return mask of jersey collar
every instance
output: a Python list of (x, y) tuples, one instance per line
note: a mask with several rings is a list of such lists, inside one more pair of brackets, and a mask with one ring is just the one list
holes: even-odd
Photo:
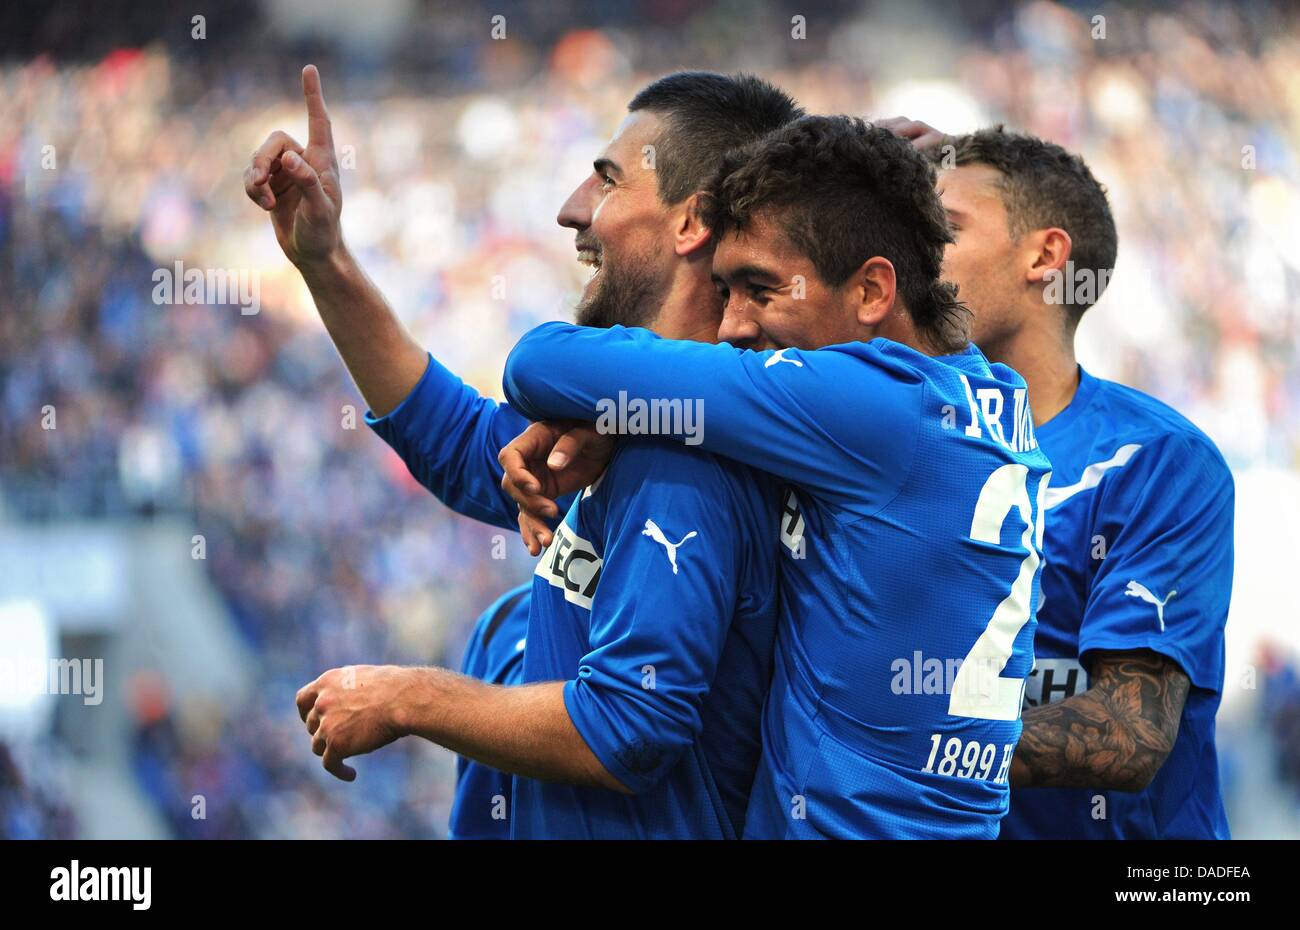
[(1051, 437), (1068, 429), (1073, 422), (1088, 408), (1097, 390), (1098, 380), (1079, 365), (1079, 384), (1073, 397), (1068, 405), (1049, 420), (1035, 428), (1035, 435)]

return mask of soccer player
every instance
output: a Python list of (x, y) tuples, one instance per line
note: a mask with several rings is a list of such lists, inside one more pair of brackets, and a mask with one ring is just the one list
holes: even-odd
[(922, 142), (941, 166), (939, 186), (955, 239), (946, 252), (945, 271), (973, 311), (975, 340), (990, 358), (1010, 365), (1026, 377), (1038, 440), (1054, 466), (1053, 485), (1046, 498), (1045, 559), (1034, 672), (1028, 681), (1023, 735), (1012, 764), (1012, 805), (1001, 832), (1006, 838), (1229, 838), (1215, 752), (1215, 718), (1224, 682), (1224, 634), (1233, 570), (1233, 480), (1214, 443), (1172, 408), (1141, 392), (1088, 374), (1076, 361), (1073, 339), (1084, 312), (1102, 295), (1117, 256), (1117, 234), (1105, 192), (1081, 158), (1048, 141), (995, 128), (946, 139), (925, 125), (898, 121), (897, 130)]
[[(441, 670), (355, 667), (328, 672), (299, 692), (299, 707), (327, 769), (348, 781), (356, 775), (342, 760), (408, 734), (418, 734), (480, 761), (530, 778), (516, 779), (512, 829), (515, 836), (738, 836), (758, 755), (758, 719), (770, 674), (775, 615), (776, 490), (747, 468), (669, 442), (622, 451), (605, 480), (570, 511), (557, 549), (538, 564), (530, 607), (523, 687), (495, 688)], [(578, 313), (583, 323), (641, 323), (666, 336), (715, 339), (721, 307), (709, 276), (712, 236), (698, 221), (698, 192), (726, 149), (770, 131), (800, 113), (786, 95), (757, 79), (686, 72), (656, 81), (631, 101), (629, 117), (559, 215), (561, 224), (577, 230), (578, 257), (596, 268)], [(271, 211), (280, 245), (303, 273), (337, 347), (377, 417), (370, 418), (422, 482), (442, 495), (454, 481), (461, 511), (494, 522), (514, 521), (515, 506), (496, 484), (505, 408), (478, 397), (415, 345), (345, 249), (338, 232), (339, 179), (317, 74), (311, 67), (303, 73), (311, 133), (306, 150), (283, 134), (274, 134), (256, 155), (245, 182), (250, 197)]]
[[(284, 253), (301, 271), (330, 334), (369, 406), (366, 423), (398, 452), (416, 478), (454, 512), (510, 530), (516, 525), (515, 504), (501, 491), (497, 450), (529, 422), (507, 406), (481, 396), (443, 367), (410, 336), (344, 245), (339, 227), (341, 189), (330, 124), (316, 67), (308, 66), (302, 78), (309, 123), (308, 143), (305, 149), (283, 132), (273, 132), (254, 154), (245, 174), (246, 194), (269, 212)], [(522, 679), (522, 654), (514, 647), (526, 638), (528, 596), (504, 595), (477, 621), (468, 643), (461, 672), (495, 684), (515, 684)], [(511, 777), (463, 756), (458, 760), (456, 789), (449, 826), (451, 837), (508, 839), (509, 820), (501, 817), (499, 798), (512, 795)], [(500, 636), (484, 639), (489, 629)]]
[[(746, 837), (994, 837), (1007, 807), (1009, 773), (1031, 653), (1040, 560), (1038, 542), (1049, 467), (1034, 438), (1024, 382), (1006, 366), (990, 365), (968, 341), (968, 317), (938, 273), (949, 235), (929, 164), (909, 144), (889, 132), (843, 117), (806, 117), (727, 157), (706, 205), (705, 222), (719, 238), (712, 272), (726, 305), (719, 346), (663, 339), (643, 329), (546, 324), (525, 335), (507, 360), (506, 394), (516, 409), (534, 418), (597, 420), (603, 398), (695, 397), (708, 413), (701, 447), (767, 471), (795, 485), (783, 509), (780, 617), (775, 673), (763, 720), (763, 753), (747, 816)], [(529, 504), (547, 447), (532, 429), (502, 453), (514, 491)], [(624, 439), (619, 450), (645, 444)]]

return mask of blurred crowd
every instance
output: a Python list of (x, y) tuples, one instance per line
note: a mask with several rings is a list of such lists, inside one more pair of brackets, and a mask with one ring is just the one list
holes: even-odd
[(1276, 759), (1276, 775), (1289, 787), (1294, 802), (1300, 804), (1300, 665), (1293, 657), (1267, 650), (1262, 664), (1265, 675), (1263, 697), (1263, 719), (1278, 748)]
[[(184, 516), (207, 538), (206, 570), (258, 662), (250, 704), (189, 714), (158, 680), (133, 682), (133, 775), (176, 836), (439, 836), (452, 790), (447, 760), (416, 744), (387, 749), (368, 762), (365, 792), (331, 784), (310, 752), (291, 702), (295, 689), (329, 667), (360, 661), (455, 663), (473, 616), (529, 568), (521, 557), (493, 558), (497, 532), (451, 516), (421, 489), (361, 420), (364, 408), (261, 212), (244, 198), (241, 176), (251, 150), (275, 127), (306, 135), (296, 74), (306, 59), (320, 64), (343, 168), (345, 237), (420, 341), (475, 386), (497, 394), (503, 357), (522, 330), (568, 313), (582, 282), (569, 234), (553, 217), (642, 82), (681, 66), (755, 70), (787, 88), (808, 110), (890, 117), (889, 106), (922, 106), (911, 118), (1005, 122), (1082, 150), (1110, 191), (1120, 228), (1120, 263), (1110, 292), (1080, 333), (1092, 367), (1174, 403), (1213, 436), (1231, 464), (1300, 467), (1300, 164), (1300, 23), (1269, 6), (1194, 5), (1161, 14), (1102, 4), (1102, 37), (1093, 16), (1039, 1), (980, 20), (839, 4), (797, 41), (782, 6), (635, 4), (614, 25), (560, 29), (523, 15), (495, 42), (482, 9), (435, 27), (416, 4), (411, 36), (384, 61), (241, 27), (250, 39), (204, 54), (179, 39), (127, 45), (87, 58), (31, 53), (0, 63), (0, 520)], [(0, 744), (0, 836), (75, 833), (66, 802)], [(260, 308), (155, 303), (155, 273), (180, 261), (193, 268), (249, 270), (258, 284)], [(1294, 699), (1276, 729), (1293, 754), (1300, 745)], [(423, 61), (410, 47), (418, 39), (439, 50)], [(193, 795), (207, 798), (207, 818), (192, 817)], [(47, 404), (57, 412), (57, 429), (40, 428)]]

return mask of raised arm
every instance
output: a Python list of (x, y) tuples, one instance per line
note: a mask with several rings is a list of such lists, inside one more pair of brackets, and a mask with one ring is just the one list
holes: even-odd
[(305, 148), (285, 132), (274, 131), (253, 155), (244, 175), (246, 195), (270, 215), (276, 237), (287, 258), (298, 268), (310, 290), (326, 328), (369, 407), (380, 416), (394, 409), (418, 382), (425, 368), (426, 353), (408, 334), (389, 305), (346, 248), (341, 231), (342, 192), (330, 118), (325, 106), (319, 73), (312, 64), (302, 71), (302, 85), (308, 120), (308, 140)]
[(511, 410), (485, 398), (441, 366), (414, 341), (384, 297), (345, 246), (341, 232), (342, 193), (330, 119), (325, 106), (318, 69), (310, 65), (303, 69), (302, 84), (308, 120), (308, 141), (305, 148), (283, 131), (273, 132), (253, 156), (245, 174), (246, 195), (270, 215), (278, 243), (306, 282), (324, 325), (369, 408), (367, 423), (398, 453), (416, 479), (455, 512), (494, 525), (514, 529), (518, 509), (500, 487), (501, 470), (496, 457), (501, 446), (527, 426), (527, 421)]

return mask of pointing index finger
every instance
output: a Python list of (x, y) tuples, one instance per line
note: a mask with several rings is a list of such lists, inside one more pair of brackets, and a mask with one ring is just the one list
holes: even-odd
[(302, 83), (308, 118), (308, 146), (321, 146), (332, 150), (333, 144), (331, 123), (325, 105), (319, 72), (316, 66), (308, 64), (302, 71)]

